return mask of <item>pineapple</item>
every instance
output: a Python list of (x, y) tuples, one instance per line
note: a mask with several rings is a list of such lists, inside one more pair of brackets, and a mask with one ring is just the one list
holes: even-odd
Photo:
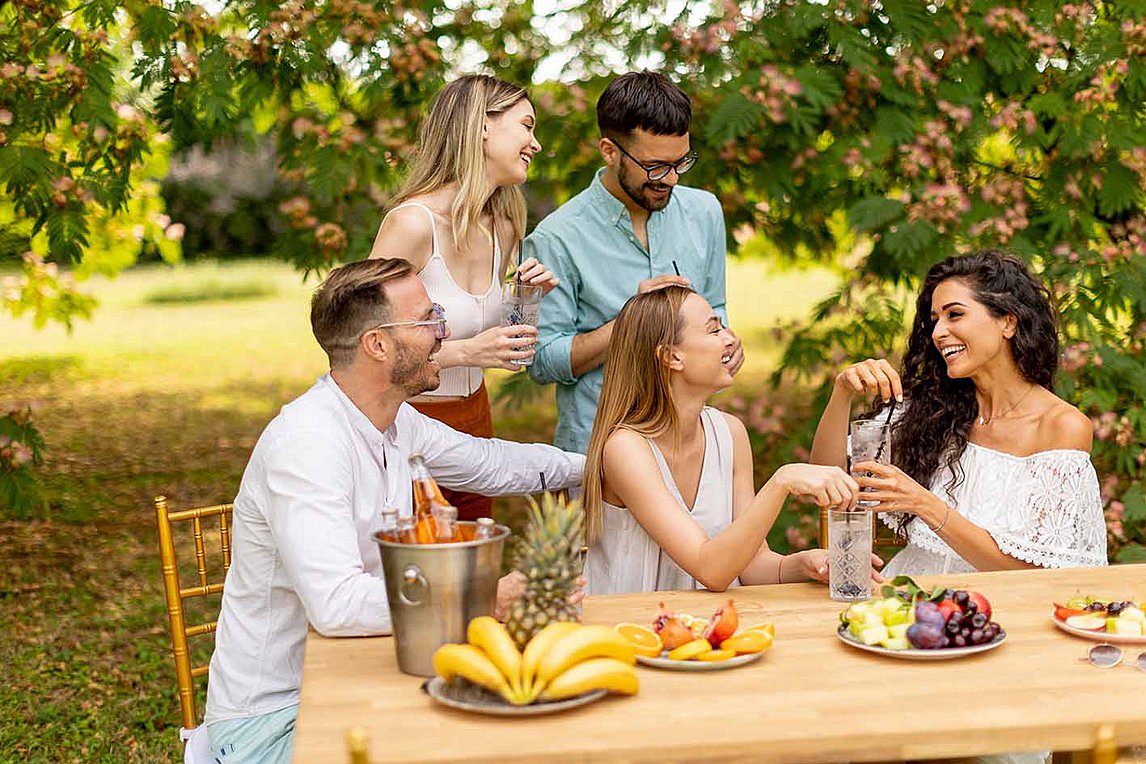
[(579, 608), (567, 602), (581, 573), (581, 556), (583, 516), (579, 501), (567, 501), (563, 495), (556, 498), (546, 491), (539, 504), (529, 496), (530, 510), (526, 528), (519, 544), (514, 565), (526, 578), (525, 593), (511, 606), (506, 624), (519, 649), (524, 649), (532, 637), (550, 623), (558, 621), (580, 621)]

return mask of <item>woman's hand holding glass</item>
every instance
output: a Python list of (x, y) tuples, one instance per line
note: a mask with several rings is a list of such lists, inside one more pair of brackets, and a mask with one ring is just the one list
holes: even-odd
[[(807, 579), (825, 584), (829, 582), (830, 573), (829, 564), (829, 555), (827, 549), (813, 548), (796, 553), (791, 556), (800, 559), (800, 568)], [(873, 584), (882, 584), (885, 579), (876, 569), (884, 564), (882, 559), (873, 553), (871, 557), (872, 568), (871, 577)]]
[(898, 401), (903, 401), (903, 388), (901, 379), (898, 373), (889, 362), (883, 359), (867, 359), (847, 367), (837, 375), (835, 382), (836, 389), (852, 397), (859, 394), (878, 395), (885, 402), (889, 402), (893, 396)]
[(854, 509), (859, 495), (859, 484), (843, 470), (834, 466), (812, 465), (799, 463), (784, 465), (775, 473), (787, 492), (792, 495), (811, 497), (818, 506), (831, 508)]
[(852, 466), (857, 474), (856, 480), (862, 488), (872, 489), (863, 493), (863, 500), (879, 503), (869, 508), (877, 512), (904, 512), (921, 517), (932, 529), (942, 523), (950, 510), (945, 502), (929, 490), (922, 486), (896, 466), (872, 461), (863, 461)]
[(516, 270), (515, 278), (522, 283), (541, 285), (543, 294), (547, 294), (559, 284), (559, 279), (543, 264), (535, 258), (531, 257), (521, 263)]
[(537, 339), (537, 328), (527, 324), (492, 327), (467, 340), (458, 340), (467, 345), (463, 365), (484, 368), (499, 368), (511, 371), (519, 371), (525, 368), (520, 362), (530, 359), (534, 356)]

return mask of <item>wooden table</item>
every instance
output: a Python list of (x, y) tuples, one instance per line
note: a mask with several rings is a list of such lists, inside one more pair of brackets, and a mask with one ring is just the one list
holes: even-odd
[[(1146, 744), (1146, 674), (1126, 667), (1103, 670), (1079, 661), (1092, 643), (1060, 632), (1050, 622), (1051, 603), (1082, 593), (1121, 599), (1146, 599), (1146, 564), (1082, 570), (1038, 570), (920, 578), (920, 583), (975, 589), (988, 597), (1009, 637), (1002, 647), (984, 654), (940, 662), (918, 662), (873, 655), (840, 643), (835, 633), (840, 605), (830, 600), (823, 585), (799, 584), (740, 588), (731, 592), (745, 625), (772, 620), (777, 628), (774, 648), (759, 662), (723, 672), (688, 673), (639, 668), (641, 690), (635, 697), (612, 697), (561, 715), (513, 719), (487, 717), (441, 708), (418, 689), (422, 680), (397, 671), (392, 638), (329, 639), (313, 634), (308, 637), (293, 761), (304, 764), (346, 761), (345, 730), (357, 724), (370, 730), (372, 762), (659, 762), (700, 761), (819, 762), (901, 760), (1036, 750), (1077, 750), (1091, 748), (1099, 724), (1113, 723), (1119, 745)], [(696, 591), (587, 598), (583, 616), (587, 623), (648, 622), (661, 598), (679, 611), (705, 616), (730, 595)], [(1131, 658), (1146, 648), (1126, 647)]]

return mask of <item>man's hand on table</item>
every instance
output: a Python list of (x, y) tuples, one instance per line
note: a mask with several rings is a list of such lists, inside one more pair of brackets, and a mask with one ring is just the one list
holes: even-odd
[[(525, 593), (527, 579), (524, 574), (516, 570), (499, 579), (494, 616), (499, 620), (504, 621), (512, 604)], [(570, 605), (575, 605), (581, 602), (585, 596), (584, 588), (587, 582), (584, 576), (578, 576), (576, 583), (576, 587), (571, 593), (568, 599)]]

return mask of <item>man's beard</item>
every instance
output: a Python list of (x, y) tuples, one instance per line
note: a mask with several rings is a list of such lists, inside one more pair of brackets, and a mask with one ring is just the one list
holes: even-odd
[[(673, 187), (657, 182), (647, 181), (647, 176), (642, 169), (639, 174), (645, 175), (646, 180), (634, 183), (628, 176), (626, 168), (622, 165), (618, 174), (618, 181), (623, 191), (639, 206), (651, 212), (663, 209), (670, 201)], [(653, 199), (646, 197), (645, 192), (651, 187), (661, 189), (667, 189), (668, 193), (661, 199)]]
[(427, 357), (419, 355), (411, 351), (409, 347), (403, 343), (395, 343), (397, 351), (394, 365), (391, 370), (390, 380), (392, 385), (402, 388), (409, 398), (436, 389), (440, 383), (440, 374), (432, 370)]

